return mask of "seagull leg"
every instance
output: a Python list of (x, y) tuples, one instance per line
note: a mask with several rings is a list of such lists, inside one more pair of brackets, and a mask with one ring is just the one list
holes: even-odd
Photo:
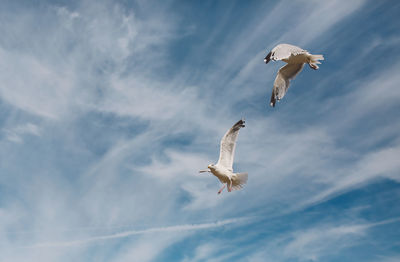
[(212, 172), (209, 170), (200, 170), (199, 173)]
[(230, 179), (229, 182), (227, 183), (229, 183), (227, 188), (229, 193), (230, 192), (232, 191), (232, 182)]
[(220, 194), (222, 192), (226, 185), (225, 184), (219, 189), (218, 194)]
[(309, 63), (310, 68), (315, 69), (313, 70), (317, 70), (319, 68), (318, 65), (317, 65), (313, 63)]

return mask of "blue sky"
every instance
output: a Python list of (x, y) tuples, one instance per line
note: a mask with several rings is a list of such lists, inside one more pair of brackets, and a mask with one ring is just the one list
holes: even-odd
[[(400, 2), (389, 1), (100, 1), (1, 1), (0, 24), (0, 261), (211, 261), (348, 261), (387, 262), (400, 261), (400, 87), (400, 18)], [(305, 67), (293, 82), (286, 96), (275, 108), (268, 107), (275, 74), (284, 62), (263, 63), (264, 55), (278, 43), (290, 43), (326, 57), (317, 72)], [(220, 139), (226, 130), (244, 116), (247, 125), (239, 134), (234, 167), (235, 172), (249, 172), (249, 182), (243, 190), (217, 195), (220, 184), (214, 176), (197, 172), (218, 160)]]

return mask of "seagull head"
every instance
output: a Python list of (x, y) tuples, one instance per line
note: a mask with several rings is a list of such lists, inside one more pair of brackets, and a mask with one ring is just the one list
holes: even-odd
[(215, 165), (214, 164), (210, 164), (209, 163), (208, 168), (211, 170), (215, 169)]

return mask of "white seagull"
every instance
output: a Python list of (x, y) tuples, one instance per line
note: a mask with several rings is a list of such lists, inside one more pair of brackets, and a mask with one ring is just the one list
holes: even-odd
[(297, 74), (302, 70), (305, 63), (307, 63), (312, 69), (316, 70), (319, 68), (317, 64), (320, 64), (319, 60), (324, 60), (323, 55), (315, 55), (311, 54), (307, 51), (299, 47), (293, 45), (287, 44), (279, 44), (273, 48), (271, 52), (270, 51), (264, 59), (264, 61), (266, 64), (271, 60), (275, 61), (280, 59), (288, 64), (280, 68), (277, 75), (275, 80), (271, 97), (270, 105), (274, 108), (276, 101), (283, 98), (289, 88), (290, 80), (294, 79)]
[(208, 165), (208, 170), (204, 170), (198, 171), (201, 173), (206, 172), (210, 172), (217, 177), (220, 181), (224, 185), (219, 189), (218, 194), (220, 194), (227, 184), (228, 193), (229, 191), (241, 189), (244, 184), (246, 184), (248, 177), (248, 173), (233, 173), (233, 162), (237, 138), (240, 128), (244, 127), (245, 120), (240, 120), (229, 129), (223, 137), (220, 143), (220, 155), (217, 164), (212, 164)]

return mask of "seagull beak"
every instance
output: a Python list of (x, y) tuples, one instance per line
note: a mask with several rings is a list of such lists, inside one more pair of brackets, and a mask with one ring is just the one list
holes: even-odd
[(264, 57), (264, 62), (267, 64), (271, 59), (272, 52), (269, 52), (265, 58)]

